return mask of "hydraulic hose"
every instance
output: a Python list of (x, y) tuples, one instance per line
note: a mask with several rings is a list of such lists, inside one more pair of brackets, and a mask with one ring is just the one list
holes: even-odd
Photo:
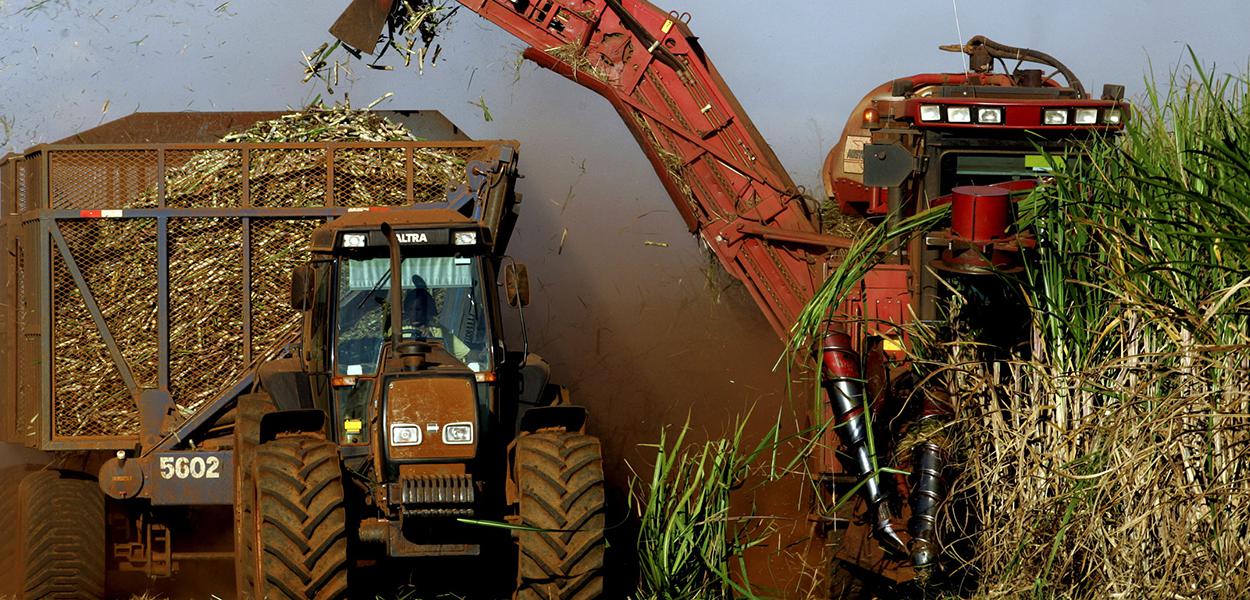
[[(1032, 49), (1010, 46), (996, 42), (984, 36), (978, 35), (971, 38), (960, 50), (970, 55), (974, 54), (979, 48), (983, 48), (991, 58), (1021, 60), (1050, 66), (1063, 75), (1069, 87), (1073, 88), (1082, 98), (1089, 97), (1081, 82), (1071, 70), (1056, 58), (1046, 53)], [(955, 50), (958, 46), (953, 46), (948, 49)]]

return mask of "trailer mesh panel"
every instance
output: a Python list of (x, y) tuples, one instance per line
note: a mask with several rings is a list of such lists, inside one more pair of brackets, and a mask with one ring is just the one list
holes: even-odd
[(149, 192), (156, 186), (158, 152), (154, 150), (95, 150), (73, 151), (50, 152), (49, 179), (49, 200), (53, 209), (83, 209), (152, 208), (157, 206), (157, 195)]
[(252, 219), (250, 225), (251, 271), (251, 356), (256, 357), (272, 349), (281, 337), (298, 325), (302, 314), (290, 307), (290, 274), (294, 267), (307, 261), (309, 257), (308, 246), (312, 231), (321, 224), (321, 220)]
[(35, 285), (32, 278), (38, 273), (38, 269), (31, 269), (29, 265), (38, 265), (39, 261), (32, 254), (37, 247), (32, 245), (36, 228), (34, 222), (23, 225), (20, 236), (21, 248), (16, 257), (17, 283), (18, 354), (17, 395), (16, 432), (19, 440), (37, 440), (39, 405), (41, 398), (39, 383), (42, 368), (39, 328), (38, 304), (31, 301)]
[(243, 301), (242, 236), (240, 220), (233, 218), (185, 218), (171, 221), (169, 226), (170, 334), (170, 392), (175, 402), (183, 409), (194, 409), (220, 389), (221, 382), (232, 380), (243, 368)]
[[(166, 152), (165, 205), (171, 208), (224, 208), (241, 206), (243, 182), (242, 169), (242, 149), (225, 149), (187, 150), (171, 150)], [(156, 190), (148, 190), (149, 194), (155, 195)]]
[(130, 392), (123, 381), (86, 306), (85, 302), (60, 252), (52, 250), (53, 275), (52, 288), (54, 333), (53, 338), (53, 392), (54, 436), (87, 436), (125, 435), (137, 433), (137, 422), (133, 419), (134, 405)]
[(250, 197), (252, 205), (262, 207), (286, 208), (291, 207), (317, 207), (326, 205), (326, 193), (325, 168), (327, 152), (324, 148), (311, 149), (259, 149), (251, 151), (249, 159), (249, 171)]

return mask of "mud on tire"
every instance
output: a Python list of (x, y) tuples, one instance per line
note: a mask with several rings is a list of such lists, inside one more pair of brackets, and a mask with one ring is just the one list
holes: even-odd
[(255, 512), (256, 491), (254, 482), (252, 465), (256, 447), (259, 443), (261, 417), (276, 409), (268, 394), (256, 393), (241, 396), (237, 401), (234, 437), (234, 467), (235, 503), (234, 507), (236, 588), (240, 599), (251, 600), (255, 587), (255, 533), (256, 529)]
[(0, 596), (31, 598), (103, 598), (105, 591), (105, 521), (104, 496), (95, 481), (75, 478), (54, 470), (30, 471), (22, 467), (0, 471), (0, 544), (0, 566), (3, 570), (0, 585)]
[(602, 595), (605, 540), (605, 497), (601, 448), (598, 439), (584, 434), (561, 432), (542, 432), (523, 436), (517, 440), (515, 475), (519, 493), (519, 508), (522, 526), (538, 528), (542, 531), (520, 531), (518, 537), (518, 583), (516, 598), (520, 600), (557, 599), (565, 600), (597, 598)]
[(299, 435), (266, 442), (257, 447), (253, 460), (253, 475), (257, 492), (256, 597), (272, 599), (282, 598), (316, 600), (344, 598), (347, 593), (347, 543), (341, 466), (336, 445), (318, 436)]

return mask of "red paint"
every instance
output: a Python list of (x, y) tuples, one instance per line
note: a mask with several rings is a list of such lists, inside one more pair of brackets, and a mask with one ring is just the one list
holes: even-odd
[(827, 333), (822, 344), (822, 379), (860, 379), (859, 359), (858, 354), (853, 350), (850, 336), (845, 331), (834, 331)]
[(1010, 223), (1010, 197), (1007, 190), (992, 186), (964, 186), (954, 188), (951, 217), (952, 221), (951, 230), (956, 237), (969, 242), (983, 245), (1004, 236)]

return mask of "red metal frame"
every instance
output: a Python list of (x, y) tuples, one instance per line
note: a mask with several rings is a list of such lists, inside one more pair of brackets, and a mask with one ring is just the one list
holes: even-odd
[[(643, 0), (550, 0), (527, 3), (521, 12), (511, 0), (461, 0), (465, 6), (532, 46), (524, 56), (595, 91), (611, 101), (641, 146), (690, 229), (704, 239), (730, 273), (743, 282), (779, 336), (787, 339), (791, 325), (824, 279), (824, 260), (812, 260), (833, 247), (847, 247), (849, 240), (820, 234), (794, 183), (702, 50), (682, 19)], [(584, 56), (591, 68), (570, 65), (566, 50)]]

